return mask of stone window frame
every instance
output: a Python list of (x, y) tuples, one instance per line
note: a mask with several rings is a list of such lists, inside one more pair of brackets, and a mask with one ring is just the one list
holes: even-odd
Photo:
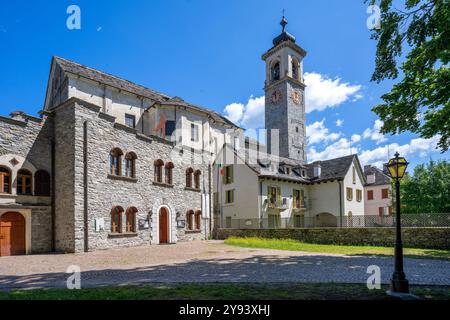
[(111, 234), (122, 234), (122, 214), (125, 210), (120, 206), (116, 206), (114, 207), (113, 207), (110, 214), (111, 216)]
[(194, 172), (194, 169), (190, 167), (186, 169), (186, 188), (193, 188), (192, 185), (193, 181), (192, 177)]
[[(0, 194), (11, 194), (12, 192), (12, 172), (8, 167), (4, 166), (0, 166), (0, 170), (4, 170), (5, 171), (0, 171)], [(7, 188), (8, 190), (9, 191), (5, 192), (5, 177), (8, 177)]]
[(17, 195), (26, 195), (30, 196), (33, 195), (33, 176), (32, 172), (26, 169), (20, 169), (17, 174), (17, 186), (16, 191), (17, 189)]
[(200, 231), (201, 229), (201, 224), (202, 212), (201, 210), (197, 210), (195, 213), (195, 224), (196, 230)]
[(186, 222), (187, 220), (186, 226), (187, 230), (192, 231), (194, 231), (194, 217), (195, 215), (194, 210), (188, 210), (186, 214)]
[[(270, 64), (270, 68), (269, 73), (270, 71), (270, 81), (272, 82), (279, 81), (281, 78), (281, 63), (279, 59), (274, 59)], [(279, 73), (275, 74), (275, 68), (277, 65), (278, 72)]]
[(123, 151), (119, 148), (113, 148), (110, 152), (110, 174), (114, 176), (122, 176), (122, 163)]
[(128, 152), (125, 156), (125, 176), (129, 178), (136, 178), (136, 161), (138, 158), (136, 153), (134, 152)]
[(300, 62), (296, 57), (292, 57), (291, 63), (292, 73), (292, 78), (296, 80), (300, 81)]
[(172, 162), (168, 162), (165, 166), (165, 183), (168, 185), (173, 185), (173, 173), (174, 165)]
[(201, 189), (201, 182), (200, 180), (202, 172), (200, 170), (196, 170), (194, 173), (194, 188), (198, 190)]
[(164, 161), (160, 159), (154, 161), (154, 182), (161, 184), (163, 183), (163, 173)]
[(128, 208), (125, 215), (126, 219), (126, 233), (136, 233), (136, 217), (138, 210), (137, 208), (132, 206)]

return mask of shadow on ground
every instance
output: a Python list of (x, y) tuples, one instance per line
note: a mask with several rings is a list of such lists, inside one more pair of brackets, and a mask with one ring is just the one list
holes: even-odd
[[(372, 265), (380, 266), (382, 283), (388, 283), (393, 270), (393, 257), (334, 256), (291, 256), (285, 257), (264, 255), (241, 259), (218, 258), (210, 259), (192, 260), (181, 263), (167, 264), (136, 268), (124, 269), (108, 269), (92, 271), (82, 271), (81, 278), (81, 284), (83, 288), (106, 286), (117, 286), (136, 285), (156, 283), (185, 283), (226, 282), (241, 283), (306, 283), (310, 282), (317, 283), (329, 282), (344, 283), (366, 283), (369, 276), (366, 269)], [(411, 284), (444, 285), (450, 284), (450, 262), (437, 260), (405, 259), (405, 271)], [(47, 273), (24, 276), (0, 276), (0, 290), (24, 289), (65, 288), (67, 279), (72, 274), (60, 273)]]

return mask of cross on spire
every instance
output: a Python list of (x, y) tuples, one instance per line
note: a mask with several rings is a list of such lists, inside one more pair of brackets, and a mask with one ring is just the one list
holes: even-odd
[(282, 27), (282, 31), (284, 34), (286, 26), (288, 23), (287, 19), (285, 17), (285, 9), (283, 9), (283, 15), (281, 23), (280, 23)]

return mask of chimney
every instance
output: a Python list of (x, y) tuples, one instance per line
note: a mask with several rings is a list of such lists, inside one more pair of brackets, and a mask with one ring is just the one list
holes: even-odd
[(321, 176), (321, 166), (320, 162), (316, 162), (318, 163), (314, 163), (314, 177), (320, 178)]
[(10, 114), (10, 117), (15, 120), (24, 121), (26, 121), (26, 119), (24, 115), (25, 115), (24, 112), (19, 111), (15, 111)]

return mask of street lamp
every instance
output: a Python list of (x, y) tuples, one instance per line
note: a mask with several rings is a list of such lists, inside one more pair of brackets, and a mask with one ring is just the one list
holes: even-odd
[(400, 179), (402, 179), (406, 171), (406, 169), (409, 163), (397, 152), (394, 158), (390, 160), (387, 166), (390, 177), (395, 180), (396, 206), (396, 231), (395, 254), (395, 269), (391, 281), (390, 293), (395, 294), (409, 294), (409, 284), (407, 279), (403, 270), (403, 252), (401, 235), (400, 194)]

